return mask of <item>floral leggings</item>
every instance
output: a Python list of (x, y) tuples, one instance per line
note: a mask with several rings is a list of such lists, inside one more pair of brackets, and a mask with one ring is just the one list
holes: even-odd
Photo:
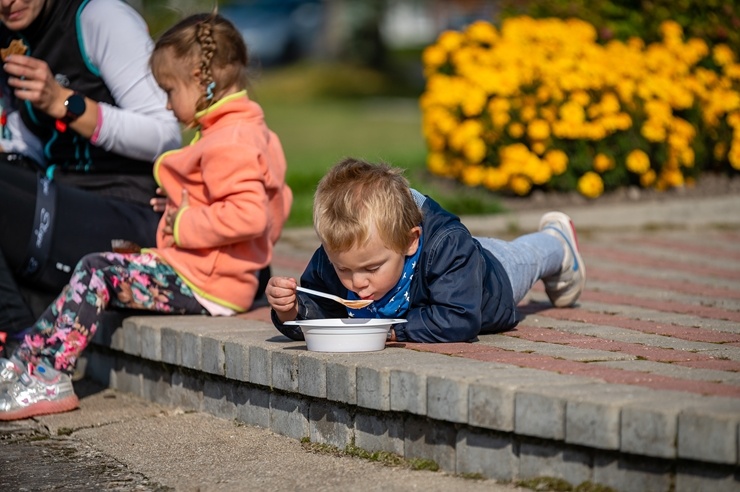
[(119, 253), (94, 253), (84, 256), (77, 265), (69, 282), (56, 299), (44, 312), (15, 351), (14, 356), (26, 362), (36, 364), (40, 359), (54, 364), (55, 369), (72, 374), (78, 358), (94, 335), (104, 311), (109, 305), (118, 308), (129, 308), (176, 314), (208, 314), (196, 299), (192, 291), (172, 268), (152, 253), (123, 254)]

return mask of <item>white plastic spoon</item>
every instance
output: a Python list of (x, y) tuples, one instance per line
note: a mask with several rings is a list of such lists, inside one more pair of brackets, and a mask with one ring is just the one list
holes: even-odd
[(373, 300), (349, 300), (330, 294), (314, 290), (299, 286), (297, 286), (296, 289), (305, 293), (322, 297), (333, 300), (346, 306), (353, 309), (359, 309), (363, 308), (367, 306), (373, 302)]

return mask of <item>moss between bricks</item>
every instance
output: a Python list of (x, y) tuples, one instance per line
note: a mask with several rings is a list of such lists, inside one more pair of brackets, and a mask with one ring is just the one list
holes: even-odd
[(335, 446), (321, 443), (312, 443), (308, 437), (301, 438), (303, 448), (311, 452), (336, 456), (344, 456), (353, 457), (380, 463), (387, 466), (407, 468), (415, 470), (439, 471), (439, 465), (432, 460), (416, 458), (406, 459), (393, 453), (381, 451), (371, 452), (358, 447), (352, 443), (346, 446), (343, 450)]
[(543, 476), (515, 482), (517, 486), (528, 488), (537, 491), (560, 492), (617, 492), (609, 487), (591, 482), (584, 482), (575, 487), (565, 480), (559, 478)]

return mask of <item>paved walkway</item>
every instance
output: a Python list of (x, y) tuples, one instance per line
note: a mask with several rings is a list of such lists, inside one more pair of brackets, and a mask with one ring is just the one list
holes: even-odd
[[(395, 343), (380, 352), (356, 354), (325, 354), (305, 351), (305, 343), (289, 341), (271, 325), (266, 305), (234, 318), (135, 316), (99, 329), (85, 363), (88, 376), (108, 387), (175, 408), (192, 410), (270, 430), (284, 436), (341, 449), (351, 445), (370, 452), (386, 451), (410, 459), (433, 460), (444, 472), (490, 478), (505, 482), (549, 475), (576, 485), (591, 482), (627, 492), (738, 491), (740, 480), (740, 196), (733, 196), (564, 209), (575, 221), (588, 273), (587, 288), (575, 309), (552, 309), (538, 284), (520, 306), (526, 318), (514, 331), (481, 337), (477, 343), (435, 344)], [(278, 246), (273, 266), (273, 274), (299, 276), (318, 243), (311, 229), (288, 229)], [(510, 237), (536, 229), (542, 211), (462, 219), (475, 235)], [(154, 450), (162, 440), (147, 440)]]
[[(577, 306), (571, 309), (553, 309), (540, 282), (519, 307), (526, 317), (516, 330), (501, 334), (480, 336), (480, 343), (419, 344), (399, 343), (393, 346), (485, 361), (491, 361), (567, 374), (597, 377), (607, 382), (681, 391), (692, 393), (740, 398), (740, 197), (627, 204), (609, 208), (589, 207), (565, 211), (574, 217), (588, 276), (587, 287)], [(311, 229), (287, 230), (274, 263), (275, 274), (299, 276), (317, 243)], [(511, 230), (526, 232), (536, 229), (540, 211), (515, 215), (463, 218), (474, 233), (513, 238)], [(269, 321), (268, 308), (256, 309), (244, 317)]]

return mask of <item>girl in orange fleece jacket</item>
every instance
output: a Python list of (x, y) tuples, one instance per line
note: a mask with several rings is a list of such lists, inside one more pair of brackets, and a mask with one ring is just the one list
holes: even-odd
[(261, 107), (246, 96), (247, 49), (241, 35), (229, 21), (216, 14), (198, 14), (185, 19), (166, 32), (157, 42), (150, 61), (156, 81), (168, 95), (168, 106), (182, 123), (198, 130), (190, 146), (161, 155), (155, 163), (154, 176), (168, 200), (157, 233), (157, 247), (136, 253), (98, 253), (85, 256), (78, 264), (69, 284), (29, 331), (10, 359), (0, 359), (0, 385), (8, 389), (0, 395), (0, 421), (76, 409), (78, 402), (69, 379), (78, 358), (94, 334), (102, 314), (108, 306), (151, 310), (165, 313), (231, 315), (250, 309), (258, 288), (258, 272), (268, 265), (292, 202), (292, 193), (285, 183), (286, 160), (279, 139), (266, 125)]

